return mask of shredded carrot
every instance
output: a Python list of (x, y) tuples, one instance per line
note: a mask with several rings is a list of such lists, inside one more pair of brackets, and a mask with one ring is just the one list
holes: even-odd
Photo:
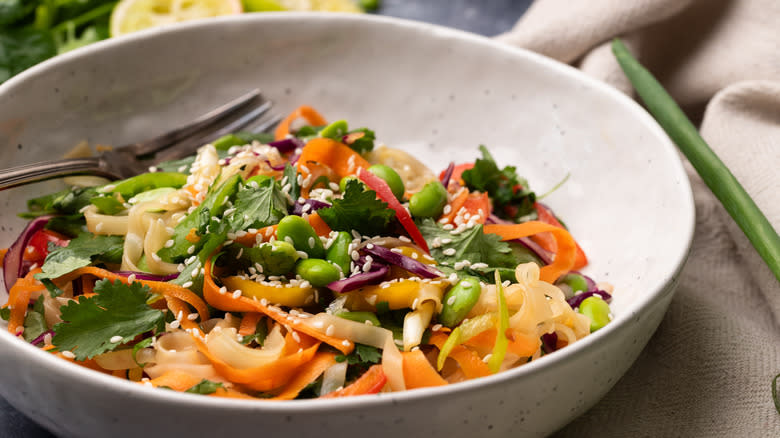
[(197, 189), (196, 190), (194, 185), (188, 185), (184, 187), (184, 191), (185, 190), (190, 193), (190, 197), (194, 206), (198, 206), (200, 204), (199, 197), (199, 193), (200, 193)]
[(4, 306), (10, 309), (10, 317), (8, 323), (8, 331), (13, 334), (16, 335), (23, 331), (24, 327), (24, 323), (31, 295), (33, 292), (41, 290), (45, 288), (42, 284), (33, 277), (36, 273), (41, 272), (40, 268), (30, 271), (25, 277), (18, 279), (9, 292), (9, 298), (7, 302)]
[(449, 203), (450, 209), (448, 213), (441, 216), (439, 220), (443, 223), (452, 223), (459, 210), (463, 207), (469, 195), (469, 191), (466, 189), (462, 189), (454, 199)]
[(197, 230), (196, 228), (192, 228), (188, 231), (190, 232), (185, 236), (185, 240), (189, 241), (191, 243), (196, 243), (200, 240), (200, 236), (197, 235)]
[(202, 379), (186, 372), (178, 370), (170, 370), (158, 377), (149, 381), (154, 387), (167, 387), (173, 389), (173, 390), (182, 392), (187, 390), (198, 384)]
[(308, 220), (309, 224), (313, 227), (315, 231), (318, 236), (327, 236), (331, 233), (331, 229), (325, 221), (315, 212), (308, 215)]
[(402, 353), (403, 361), (403, 372), (406, 388), (410, 389), (426, 387), (448, 385), (447, 381), (442, 378), (430, 363), (421, 350), (418, 349), (414, 351)]
[(225, 388), (221, 387), (217, 388), (215, 392), (208, 395), (214, 397), (229, 398), (242, 399), (248, 399), (257, 400), (257, 398), (244, 393), (237, 390), (233, 388)]
[(231, 292), (220, 293), (212, 277), (212, 258), (205, 263), (205, 275), (203, 292), (204, 298), (209, 305), (220, 310), (234, 312), (259, 312), (282, 324), (287, 325), (293, 329), (326, 343), (341, 351), (345, 354), (349, 354), (354, 348), (354, 344), (350, 342), (346, 346), (343, 339), (330, 336), (305, 323), (303, 319), (290, 317), (287, 313), (276, 307), (272, 311), (269, 306), (249, 298), (242, 296), (235, 298)]
[[(544, 206), (539, 203), (535, 203), (534, 207), (537, 212), (539, 221), (562, 228), (565, 228), (558, 220), (552, 212)], [(557, 245), (554, 237), (549, 233), (540, 233), (530, 237), (532, 240), (546, 250), (553, 253), (557, 252)], [(575, 262), (573, 268), (573, 269), (577, 270), (585, 267), (588, 263), (587, 257), (582, 249), (575, 240), (576, 250)]]
[(314, 109), (310, 106), (306, 105), (302, 105), (293, 111), (284, 119), (278, 125), (274, 133), (275, 140), (280, 140), (286, 138), (290, 133), (290, 129), (292, 122), (301, 117), (303, 117), (311, 126), (322, 126), (327, 124), (327, 121)]
[[(201, 321), (205, 321), (209, 319), (209, 312), (206, 303), (197, 295), (188, 289), (172, 283), (148, 280), (134, 280), (149, 287), (152, 291), (168, 298), (170, 297), (178, 299), (185, 302), (193, 307), (199, 314)], [(58, 281), (71, 281), (74, 279), (86, 274), (93, 275), (97, 277), (114, 281), (117, 280), (125, 284), (130, 284), (127, 278), (107, 270), (91, 266), (80, 268), (59, 278)]]
[(305, 172), (304, 166), (308, 166), (309, 163), (316, 163), (325, 165), (331, 168), (339, 178), (354, 174), (360, 168), (368, 169), (371, 165), (361, 155), (342, 143), (328, 138), (315, 138), (308, 142), (303, 149), (297, 163), (298, 168), (305, 177), (311, 172)]
[[(477, 353), (460, 345), (456, 345), (451, 351), (448, 357), (450, 357), (456, 361), (467, 378), (471, 379), (490, 375), (491, 373), (486, 363), (484, 363)], [(437, 332), (430, 337), (430, 343), (434, 345), (441, 350), (448, 337), (445, 333)]]
[(291, 379), (277, 394), (273, 399), (276, 400), (290, 400), (296, 398), (301, 391), (308, 385), (315, 380), (328, 368), (336, 363), (335, 354), (328, 352), (318, 352), (313, 359), (302, 366), (296, 376)]
[(564, 229), (540, 222), (536, 221), (530, 221), (521, 224), (503, 225), (499, 224), (493, 225), (486, 225), (483, 229), (484, 233), (497, 234), (504, 240), (513, 240), (544, 232), (551, 232), (556, 239), (557, 251), (554, 261), (549, 265), (542, 267), (540, 271), (540, 276), (541, 280), (552, 283), (565, 273), (571, 270), (574, 265), (576, 253), (576, 245), (574, 240), (570, 234)]
[(263, 314), (258, 312), (245, 312), (239, 327), (238, 334), (242, 336), (247, 336), (255, 334), (257, 325), (260, 320), (263, 316)]
[[(508, 329), (506, 333), (509, 341), (507, 350), (520, 357), (530, 357), (536, 352), (541, 344), (540, 339), (526, 335), (514, 329)], [(496, 329), (492, 328), (484, 331), (466, 341), (464, 345), (480, 348), (492, 349), (495, 343), (496, 335)]]
[[(300, 336), (301, 342), (295, 346), (296, 353), (283, 356), (273, 362), (257, 367), (241, 369), (233, 367), (212, 354), (202, 340), (194, 335), (193, 338), (199, 350), (212, 364), (217, 372), (231, 382), (240, 384), (257, 391), (270, 391), (281, 387), (287, 383), (303, 365), (312, 360), (321, 342), (315, 342), (310, 336)], [(286, 346), (284, 350), (289, 350)]]
[(2, 265), (4, 261), (4, 259), (8, 251), (8, 248), (3, 248), (5, 249), (0, 249), (0, 265)]

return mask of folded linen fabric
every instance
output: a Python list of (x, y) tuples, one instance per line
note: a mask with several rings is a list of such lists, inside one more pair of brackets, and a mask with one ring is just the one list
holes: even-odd
[[(573, 65), (631, 95), (631, 87), (611, 53), (609, 40), (621, 36), (638, 59), (653, 72), (699, 126), (703, 137), (727, 165), (769, 219), (776, 230), (780, 229), (780, 36), (780, 3), (774, 0), (537, 0), (512, 30), (496, 39), (532, 50)], [(696, 232), (691, 254), (667, 316), (635, 364), (600, 403), (558, 433), (563, 436), (780, 436), (780, 415), (775, 409), (769, 384), (780, 371), (780, 284), (690, 165), (685, 162), (693, 187), (697, 213)]]

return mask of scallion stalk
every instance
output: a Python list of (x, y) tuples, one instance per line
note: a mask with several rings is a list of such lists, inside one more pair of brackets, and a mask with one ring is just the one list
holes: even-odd
[(663, 87), (631, 54), (621, 40), (615, 39), (612, 44), (612, 50), (619, 64), (645, 104), (648, 110), (691, 163), (707, 185), (746, 235), (775, 276), (780, 282), (780, 237), (768, 220), (730, 171), (707, 144), (687, 117)]

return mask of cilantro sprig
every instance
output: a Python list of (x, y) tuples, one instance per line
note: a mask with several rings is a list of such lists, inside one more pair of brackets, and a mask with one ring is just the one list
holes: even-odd
[(487, 192), (493, 201), (494, 210), (499, 217), (519, 222), (536, 219), (534, 204), (536, 198), (535, 193), (529, 189), (527, 180), (518, 176), (514, 166), (508, 166), (500, 169), (486, 147), (481, 144), (480, 149), (483, 158), (475, 160), (473, 168), (462, 172), (462, 178), (469, 189)]
[(364, 185), (356, 180), (351, 180), (346, 184), (346, 189), (341, 199), (334, 199), (331, 207), (318, 210), (320, 216), (334, 231), (348, 231), (355, 230), (364, 235), (378, 235), (386, 231), (390, 222), (395, 216), (395, 212), (388, 208), (388, 204), (377, 199), (375, 190), (364, 190)]
[[(112, 350), (122, 344), (133, 340), (136, 336), (151, 331), (160, 332), (164, 330), (164, 315), (162, 311), (150, 307), (147, 302), (151, 295), (149, 288), (138, 283), (126, 285), (119, 281), (99, 280), (95, 285), (94, 291), (96, 295), (88, 298), (82, 296), (76, 301), (72, 301), (61, 307), (61, 318), (63, 322), (55, 325), (52, 343), (60, 351), (73, 351), (76, 360), (81, 361)], [(116, 336), (122, 337), (120, 342), (110, 342)]]
[(36, 275), (36, 279), (40, 280), (56, 278), (71, 272), (79, 268), (87, 266), (94, 262), (101, 261), (107, 263), (120, 263), (123, 251), (123, 239), (119, 236), (94, 235), (85, 232), (70, 241), (67, 246), (61, 247), (51, 244), (47, 255), (42, 266), (42, 272)]
[(518, 261), (511, 248), (506, 242), (502, 242), (500, 236), (493, 234), (484, 234), (482, 225), (477, 225), (458, 234), (453, 234), (431, 219), (426, 219), (418, 223), (418, 227), (431, 248), (431, 256), (441, 265), (452, 266), (457, 262), (468, 260), (471, 264), (484, 263), (492, 267), (513, 267), (517, 265)]

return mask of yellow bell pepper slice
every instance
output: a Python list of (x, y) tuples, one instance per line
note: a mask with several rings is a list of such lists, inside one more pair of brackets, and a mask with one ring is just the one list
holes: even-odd
[[(433, 299), (440, 303), (442, 295), (448, 284), (442, 281), (434, 282), (427, 282), (404, 279), (367, 286), (339, 295), (348, 297), (344, 306), (353, 311), (375, 311), (377, 303), (388, 302), (389, 309), (394, 310), (408, 308), (413, 308), (427, 300)], [(425, 286), (425, 293), (420, 293)]]
[(260, 300), (265, 299), (271, 304), (293, 307), (300, 307), (313, 304), (315, 297), (315, 289), (311, 287), (306, 288), (295, 286), (284, 285), (280, 287), (273, 285), (260, 283), (235, 276), (222, 278), (221, 280), (226, 287), (231, 291), (240, 290), (243, 296)]

